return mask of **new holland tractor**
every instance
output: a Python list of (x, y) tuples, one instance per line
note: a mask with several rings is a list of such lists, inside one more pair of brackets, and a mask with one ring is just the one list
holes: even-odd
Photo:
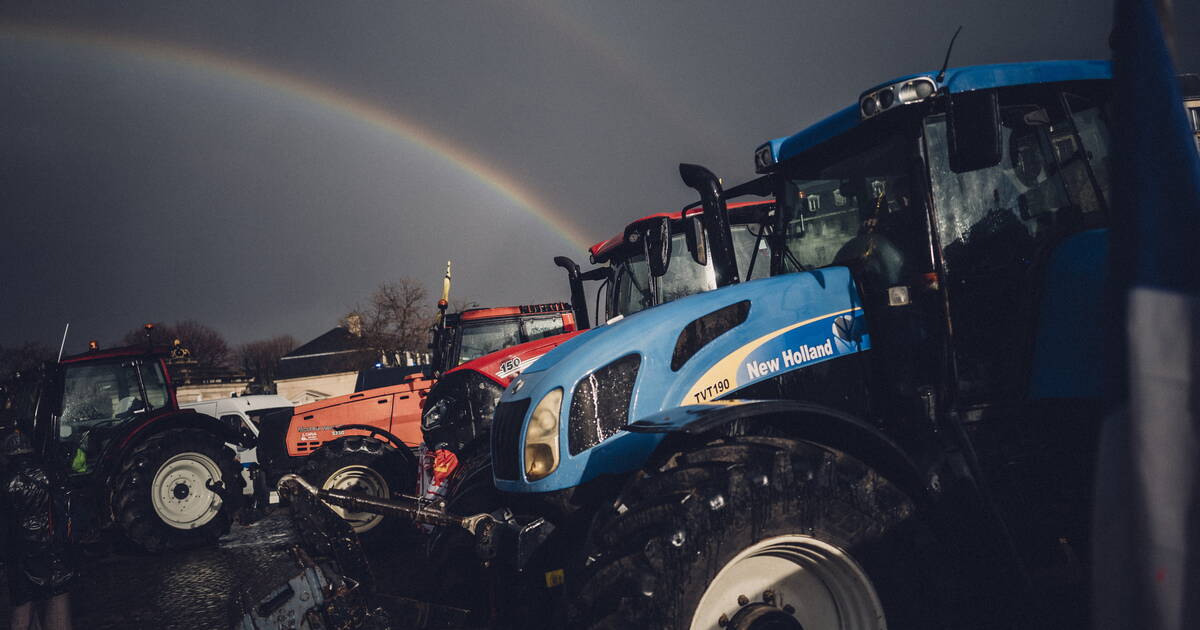
[[(793, 135), (766, 143), (754, 152), (759, 178), (727, 190), (703, 167), (681, 165), (683, 181), (701, 193), (706, 248), (689, 225), (681, 230), (691, 258), (710, 258), (717, 288), (631, 314), (560, 345), (509, 385), (496, 409), (491, 431), (494, 482), (504, 501), (475, 524), (477, 542), (493, 573), (495, 620), (564, 623), (549, 612), (558, 604), (572, 627), (751, 628), (860, 628), (1003, 625), (1014, 620), (1072, 623), (1086, 610), (1090, 488), (1100, 407), (1102, 330), (1110, 181), (1107, 108), (1111, 73), (1108, 62), (1080, 61), (979, 66), (903, 77), (866, 89), (852, 105)], [(644, 276), (617, 274), (611, 292), (678, 290), (669, 281), (681, 257), (674, 226), (668, 239), (649, 230)], [(753, 232), (769, 251), (751, 266), (726, 221), (725, 201), (744, 195), (766, 196), (775, 201)]]
[[(799, 628), (1000, 627), (1085, 623), (1090, 547), (1090, 496), (1103, 384), (1104, 294), (1110, 200), (1110, 69), (1107, 62), (1079, 61), (977, 66), (903, 77), (866, 89), (853, 104), (794, 135), (767, 142), (755, 151), (756, 179), (727, 190), (702, 166), (681, 165), (684, 182), (700, 193), (703, 219), (646, 226), (623, 240), (641, 245), (643, 260), (613, 275), (610, 296), (647, 291), (679, 299), (626, 314), (560, 345), (510, 383), (496, 408), (490, 433), (496, 504), (458, 510), (456, 492), (420, 517), (470, 532), (485, 569), (471, 585), (486, 593), (492, 624), (507, 627)], [(745, 242), (730, 228), (727, 201), (747, 194), (771, 199)], [(715, 291), (699, 280), (691, 291), (668, 281), (687, 260), (710, 267)]]
[[(460, 527), (464, 521), (448, 515), (447, 509), (466, 515), (501, 503), (493, 485), (491, 470), (490, 428), (494, 409), (505, 386), (554, 347), (582, 333), (577, 330), (500, 350), (448, 370), (430, 391), (424, 403), (421, 429), (428, 449), (441, 449), (455, 455), (451, 474), (434, 479), (421, 478), (421, 488), (438, 487), (436, 495), (406, 496), (400, 493), (356, 493), (325, 486), (307, 474), (308, 490), (330, 505), (337, 514), (348, 517), (357, 537), (327, 515), (317, 503), (306, 500), (304, 486), (299, 477), (281, 485), (281, 492), (302, 499), (296, 505), (300, 532), (311, 535), (306, 546), (315, 556), (336, 555), (345, 572), (359, 582), (369, 580), (363, 572), (364, 561), (349, 538), (360, 538), (365, 542), (395, 542), (397, 538), (381, 534), (377, 524), (365, 532), (359, 524), (408, 521), (445, 526), (433, 538), (430, 554), (439, 568), (436, 588), (420, 594), (430, 598), (430, 603), (469, 608), (476, 617), (487, 615), (488, 589), (476, 589), (478, 574), (474, 540)], [(693, 259), (683, 243), (687, 239), (699, 239), (701, 252), (705, 250), (700, 208), (690, 207), (682, 211), (653, 214), (634, 221), (619, 234), (589, 248), (591, 261), (599, 265), (583, 273), (568, 257), (556, 257), (555, 263), (567, 270), (577, 320), (587, 329), (583, 281), (600, 281), (609, 289), (596, 308), (597, 319), (619, 318), (683, 296), (686, 292), (716, 288), (713, 266), (707, 258)], [(729, 204), (729, 216), (736, 238), (745, 244), (742, 264), (765, 268), (765, 262), (756, 262), (760, 250), (766, 262), (766, 247), (754, 231), (761, 213), (771, 211), (769, 201), (749, 201)], [(652, 286), (646, 262), (646, 247), (663, 247), (662, 237), (675, 238), (677, 261), (668, 280), (677, 283), (678, 291), (666, 280)], [(378, 435), (372, 439), (378, 451), (395, 455), (395, 450)], [(540, 535), (537, 526), (526, 529), (524, 536)], [(447, 507), (443, 498), (453, 495), (453, 505)], [(343, 551), (332, 554), (331, 542)], [(614, 281), (624, 289), (613, 291)], [(424, 473), (430, 467), (417, 466)]]

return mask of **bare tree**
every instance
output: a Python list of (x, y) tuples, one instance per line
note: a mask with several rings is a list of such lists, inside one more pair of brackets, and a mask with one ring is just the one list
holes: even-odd
[(405, 351), (426, 352), (429, 341), (429, 333), (436, 311), (434, 300), (430, 299), (425, 288), (415, 280), (405, 277), (396, 281), (381, 284), (373, 293), (365, 306), (359, 306), (342, 318), (341, 324), (361, 337), (363, 345), (388, 354)]
[(54, 350), (38, 342), (26, 342), (22, 345), (11, 347), (0, 347), (0, 379), (7, 378), (16, 372), (32, 371), (38, 368), (43, 362), (53, 360), (56, 356)]
[[(154, 323), (151, 332), (151, 341), (155, 344), (171, 344), (175, 339), (179, 339), (184, 347), (190, 351), (190, 355), (198, 364), (208, 367), (228, 367), (231, 357), (230, 348), (222, 335), (214, 329), (196, 321), (188, 319), (169, 325), (162, 323)], [(121, 340), (127, 345), (146, 344), (146, 332), (144, 327), (127, 332)]]
[(295, 339), (290, 335), (281, 335), (267, 339), (250, 342), (240, 346), (237, 351), (239, 362), (243, 370), (253, 377), (251, 388), (258, 393), (275, 393), (275, 387), (274, 383), (280, 359), (298, 345)]

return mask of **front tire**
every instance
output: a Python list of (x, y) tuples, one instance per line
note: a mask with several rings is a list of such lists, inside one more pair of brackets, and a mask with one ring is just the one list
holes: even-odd
[[(378, 440), (362, 436), (348, 436), (326, 444), (310, 455), (300, 473), (304, 479), (321, 489), (357, 493), (381, 499), (389, 499), (395, 494), (413, 492), (416, 486), (416, 465), (411, 457), (405, 458), (403, 454)], [(339, 506), (330, 506), (332, 510), (349, 523), (365, 546), (390, 540), (403, 520), (396, 516), (387, 516), (366, 512), (351, 512)]]
[(920, 617), (924, 557), (918, 550), (919, 531), (911, 498), (854, 457), (807, 442), (775, 437), (748, 436), (719, 439), (695, 449), (673, 455), (662, 467), (640, 473), (628, 484), (612, 510), (599, 514), (589, 541), (591, 565), (574, 588), (569, 615), (577, 628), (647, 627), (698, 630), (746, 630), (751, 628), (878, 629), (930, 625)]
[(232, 518), (241, 505), (243, 484), (235, 454), (216, 436), (199, 429), (172, 429), (151, 436), (135, 447), (123, 463), (116, 480), (114, 513), (126, 538), (136, 546), (151, 552), (188, 548), (212, 543), (229, 531)]

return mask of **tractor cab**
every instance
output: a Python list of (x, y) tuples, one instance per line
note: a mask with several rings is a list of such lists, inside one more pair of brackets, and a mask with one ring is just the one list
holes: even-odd
[[(607, 265), (610, 282), (607, 287), (606, 302), (609, 318), (622, 317), (690, 295), (718, 288), (717, 278), (706, 233), (703, 214), (696, 203), (680, 211), (649, 215), (629, 224), (622, 233), (592, 246), (589, 251), (593, 263)], [(736, 263), (743, 278), (767, 276), (770, 256), (762, 229), (774, 214), (774, 204), (766, 201), (745, 201), (727, 204), (727, 215), (733, 237)]]
[(52, 409), (40, 408), (35, 436), (43, 439), (55, 455), (66, 459), (66, 468), (74, 474), (90, 474), (110, 447), (114, 438), (124, 436), (135, 425), (150, 419), (179, 409), (168, 380), (162, 358), (170, 352), (165, 348), (130, 347), (91, 352), (66, 357), (52, 370), (47, 385), (56, 392), (51, 403)]
[(916, 75), (871, 88), (854, 105), (795, 135), (766, 143), (756, 151), (756, 164), (781, 209), (782, 273), (837, 265), (849, 267), (864, 300), (881, 378), (875, 378), (877, 413), (901, 399), (916, 403), (935, 394), (964, 408), (981, 404), (1007, 404), (1030, 395), (1042, 398), (1091, 398), (1099, 396), (1100, 343), (1055, 343), (1063, 337), (1098, 340), (1106, 237), (1110, 191), (1108, 121), (1108, 64), (1100, 62), (1045, 62), (956, 69), (942, 77)]
[(464, 311), (450, 318), (452, 327), (457, 329), (446, 355), (446, 369), (478, 358), (502, 349), (566, 332), (577, 330), (575, 314), (570, 303), (554, 303), (486, 308), (475, 308)]

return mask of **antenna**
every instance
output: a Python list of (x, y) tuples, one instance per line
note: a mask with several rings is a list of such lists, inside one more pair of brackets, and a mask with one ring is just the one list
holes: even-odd
[(65, 325), (64, 331), (60, 345), (60, 350), (58, 354), (58, 361), (61, 361), (63, 353), (65, 347), (65, 343), (69, 329), (69, 322)]
[(943, 64), (938, 74), (936, 75), (935, 82), (940, 84), (943, 79), (948, 66), (949, 59), (956, 39), (963, 27), (960, 25), (955, 32), (947, 49)]

